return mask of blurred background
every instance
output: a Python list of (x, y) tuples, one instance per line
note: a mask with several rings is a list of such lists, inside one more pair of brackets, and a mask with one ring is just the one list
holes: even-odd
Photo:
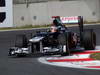
[(82, 16), (84, 17), (84, 21), (87, 22), (99, 22), (100, 20), (100, 0), (13, 0), (13, 20), (14, 26), (18, 26), (31, 25), (42, 25), (51, 24), (52, 22), (52, 18), (50, 17), (55, 16)]

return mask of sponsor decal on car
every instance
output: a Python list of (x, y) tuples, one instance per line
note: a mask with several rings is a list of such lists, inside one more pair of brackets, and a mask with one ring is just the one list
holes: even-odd
[(78, 23), (78, 16), (73, 16), (71, 17), (60, 17), (62, 23)]

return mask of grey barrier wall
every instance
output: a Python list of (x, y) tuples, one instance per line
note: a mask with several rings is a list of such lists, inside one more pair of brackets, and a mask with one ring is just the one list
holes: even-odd
[(53, 1), (38, 3), (32, 3), (28, 4), (28, 6), (25, 4), (16, 4), (13, 6), (13, 10), (14, 14), (13, 13), (14, 22), (14, 26), (30, 25), (38, 25), (51, 24), (52, 22), (52, 18), (50, 17), (55, 16), (83, 16), (85, 21), (99, 21), (100, 19), (100, 1), (98, 0), (80, 0), (76, 1), (60, 1), (62, 2), (57, 1)]

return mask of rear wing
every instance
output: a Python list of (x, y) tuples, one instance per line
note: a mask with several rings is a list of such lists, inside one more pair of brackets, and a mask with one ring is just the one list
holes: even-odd
[(65, 17), (56, 16), (52, 16), (52, 17), (54, 20), (53, 21), (54, 25), (58, 26), (60, 26), (58, 25), (63, 26), (63, 24), (78, 24), (80, 29), (80, 32), (83, 32), (83, 16), (77, 16)]
[(80, 24), (80, 22), (82, 22), (81, 25), (83, 22), (83, 17), (81, 16), (77, 16), (65, 17), (56, 16), (52, 16), (53, 19), (59, 19), (59, 21), (63, 24)]

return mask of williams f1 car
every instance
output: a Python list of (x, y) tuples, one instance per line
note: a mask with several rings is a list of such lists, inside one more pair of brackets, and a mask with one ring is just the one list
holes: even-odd
[[(15, 46), (10, 48), (8, 53), (9, 53), (10, 56), (14, 56), (27, 55), (36, 53), (51, 54), (56, 54), (65, 55), (70, 54), (71, 50), (73, 49), (73, 50), (77, 48), (77, 47), (84, 48), (84, 50), (94, 50), (96, 45), (96, 35), (94, 31), (92, 30), (94, 29), (84, 29), (83, 26), (83, 18), (82, 16), (66, 17), (55, 16), (51, 17), (53, 18), (53, 24), (49, 30), (50, 31), (42, 32), (37, 32), (34, 36), (33, 35), (31, 39), (27, 39), (26, 35), (22, 34), (24, 35), (17, 35), (16, 38)], [(71, 31), (64, 25), (65, 23), (69, 24), (74, 23), (79, 25), (79, 34), (75, 33)]]

